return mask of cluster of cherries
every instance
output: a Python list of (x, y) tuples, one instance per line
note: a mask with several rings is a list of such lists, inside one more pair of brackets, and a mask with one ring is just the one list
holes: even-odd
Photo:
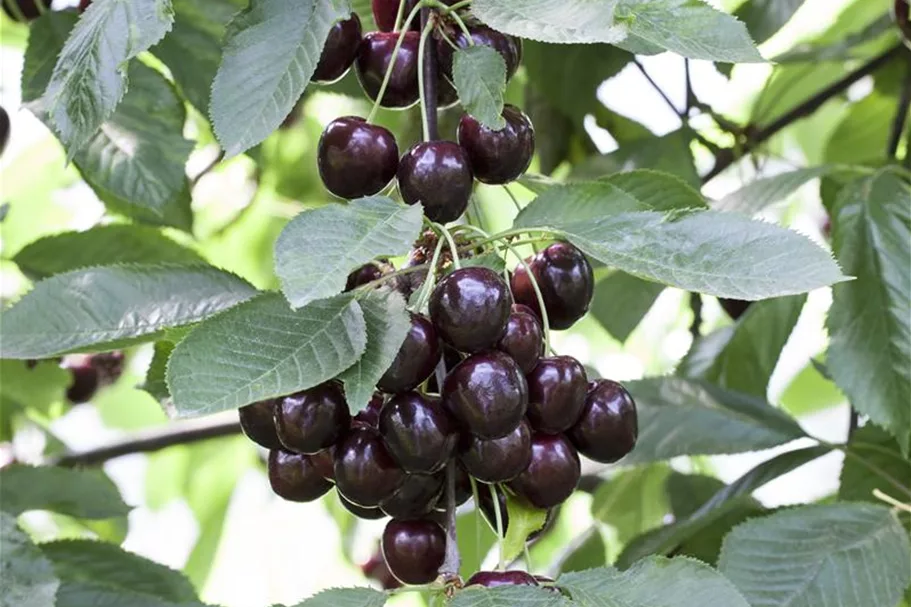
[[(492, 269), (476, 266), (454, 269), (442, 277), (429, 296), (429, 316), (411, 312), (409, 331), (393, 362), (377, 384), (377, 391), (367, 408), (351, 417), (342, 385), (334, 380), (304, 391), (240, 408), (241, 425), (251, 439), (270, 450), (268, 469), (272, 488), (283, 498), (296, 501), (316, 500), (335, 486), (343, 505), (361, 518), (392, 517), (382, 536), (382, 552), (390, 573), (403, 584), (423, 584), (435, 580), (445, 555), (446, 538), (440, 519), (448, 465), (455, 474), (455, 504), (465, 503), (472, 494), (472, 480), (493, 486), (503, 501), (507, 491), (541, 509), (553, 509), (573, 494), (580, 477), (580, 453), (599, 462), (616, 462), (633, 448), (637, 434), (636, 408), (630, 394), (618, 383), (607, 380), (588, 381), (585, 368), (571, 356), (545, 356), (543, 323), (544, 313), (553, 329), (567, 329), (587, 312), (593, 293), (593, 270), (584, 255), (571, 244), (557, 241), (528, 259), (512, 273), (509, 283)], [(384, 270), (377, 264), (369, 264), (349, 276), (349, 289), (376, 279)], [(492, 494), (485, 486), (479, 496)]]
[[(407, 204), (423, 203), (426, 217), (433, 221), (444, 223), (458, 219), (467, 208), (475, 179), (486, 184), (506, 184), (518, 178), (529, 167), (535, 147), (534, 129), (528, 116), (516, 107), (507, 105), (502, 114), (507, 126), (495, 131), (468, 115), (463, 116), (458, 127), (457, 141), (436, 140), (417, 143), (401, 155), (394, 135), (387, 129), (356, 116), (339, 117), (327, 125), (318, 144), (318, 169), (326, 188), (340, 198), (351, 199), (378, 194), (396, 178), (401, 196)], [(333, 26), (311, 81), (330, 84), (342, 77), (352, 65), (364, 92), (374, 102), (379, 97), (388, 70), (389, 76), (379, 105), (392, 109), (404, 109), (419, 103), (419, 31), (392, 32), (398, 12), (398, 0), (373, 0), (373, 11), (379, 30), (362, 35), (360, 21), (356, 13)], [(465, 31), (448, 24), (445, 17), (435, 14), (436, 23), (433, 42), (440, 73), (436, 94), (438, 107), (449, 107), (459, 101), (452, 79), (454, 48), (467, 48), (471, 44), (489, 46), (500, 53), (506, 63), (508, 79), (518, 70), (522, 51), (521, 40), (471, 21)], [(417, 3), (406, 1), (405, 13), (409, 12)]]

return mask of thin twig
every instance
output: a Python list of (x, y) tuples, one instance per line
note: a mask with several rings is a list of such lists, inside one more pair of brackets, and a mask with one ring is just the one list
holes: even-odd
[(674, 113), (676, 115), (683, 120), (685, 115), (677, 108), (673, 102), (660, 86), (654, 81), (645, 68), (637, 59), (633, 59), (633, 63), (643, 75), (652, 87), (661, 97)]
[(906, 52), (905, 57), (907, 62), (905, 75), (903, 81), (896, 113), (891, 127), (887, 150), (887, 157), (891, 159), (896, 159), (899, 145), (911, 105), (911, 52)]
[(690, 328), (690, 332), (693, 338), (693, 344), (701, 336), (702, 314), (702, 301), (700, 293), (691, 292), (689, 303), (693, 313), (693, 319)]
[(214, 159), (203, 168), (191, 181), (191, 186), (195, 186), (200, 180), (203, 177), (212, 171), (225, 157), (225, 152), (222, 148)]

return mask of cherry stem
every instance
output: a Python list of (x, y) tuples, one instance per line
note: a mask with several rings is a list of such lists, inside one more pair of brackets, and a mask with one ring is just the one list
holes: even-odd
[[(437, 243), (430, 263), (424, 283), (421, 288), (422, 289), (415, 307), (417, 312), (421, 312), (426, 304), (435, 283), (435, 271), (437, 267), (443, 246), (445, 242), (443, 238), (439, 238)], [(442, 388), (442, 383), (437, 384)]]
[(47, 7), (44, 1), (42, 0), (36, 0), (35, 3), (34, 3), (38, 11), (39, 15), (43, 15), (47, 12)]
[(505, 567), (504, 550), (504, 540), (503, 519), (500, 505), (499, 498), (495, 484), (490, 484), (489, 489), (491, 494), (496, 521), (496, 528), (498, 539), (498, 570), (502, 571)]
[(400, 33), (395, 46), (382, 83), (373, 107), (365, 122), (372, 124), (380, 107), (382, 101), (386, 90), (391, 79), (392, 72), (405, 37), (414, 19), (418, 14), (421, 7), (418, 5), (410, 13)]
[(456, 23), (465, 35), (469, 43), (469, 46), (474, 46), (475, 43), (471, 34), (465, 23), (457, 13), (453, 12), (448, 14)]
[(451, 234), (447, 228), (441, 224), (433, 222), (432, 221), (431, 226), (446, 239), (450, 248), (453, 259), (453, 265), (457, 270), (461, 268), (458, 252), (458, 248)]
[(419, 46), (419, 69), (418, 74), (422, 113), (423, 137), (425, 141), (431, 141), (439, 138), (437, 118), (437, 88), (438, 82), (436, 48), (434, 44), (427, 45), (427, 40), (433, 28), (433, 20), (432, 9), (422, 8), (421, 14), (422, 31)]
[(404, 16), (404, 11), (406, 4), (406, 0), (400, 0), (397, 11), (396, 18), (393, 30), (395, 32), (399, 32), (402, 28), (402, 20)]
[[(451, 459), (447, 465), (445, 493), (446, 505), (446, 546), (444, 562), (440, 568), (440, 574), (447, 580), (458, 579), (461, 563), (461, 559), (458, 546), (457, 535), (457, 521), (455, 497), (455, 487), (456, 463), (455, 459)], [(438, 385), (442, 388), (447, 372), (445, 360), (441, 357), (435, 371)]]

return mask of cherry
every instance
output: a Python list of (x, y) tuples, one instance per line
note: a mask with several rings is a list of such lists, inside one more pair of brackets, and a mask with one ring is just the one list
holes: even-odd
[[(477, 46), (486, 46), (494, 49), (502, 56), (506, 64), (507, 72), (507, 81), (513, 77), (521, 62), (522, 54), (522, 47), (521, 40), (510, 35), (499, 32), (483, 24), (472, 24), (468, 28), (471, 39), (461, 29), (457, 29), (452, 36), (454, 44), (461, 49), (471, 46), (472, 42)], [(447, 40), (440, 38), (436, 45), (441, 73), (451, 78), (455, 50)]]
[(278, 437), (287, 450), (302, 453), (316, 453), (334, 444), (348, 427), (350, 422), (350, 416), (347, 403), (338, 382), (330, 381), (304, 391), (284, 397), (276, 404), (274, 416)]
[(514, 431), (498, 439), (485, 440), (474, 437), (467, 437), (460, 458), (468, 473), (480, 481), (488, 483), (506, 482), (516, 477), (527, 468), (531, 460), (531, 428), (523, 419)]
[(86, 359), (68, 367), (72, 375), (72, 382), (67, 389), (66, 396), (69, 401), (74, 404), (79, 404), (89, 402), (97, 391), (101, 383), (98, 370), (92, 365), (90, 359)]
[[(404, 109), (414, 105), (419, 99), (418, 72), (418, 60), (420, 35), (416, 32), (410, 31), (405, 33), (380, 105), (387, 108)], [(362, 89), (372, 101), (376, 100), (388, 69), (392, 61), (392, 57), (400, 32), (370, 32), (363, 37), (355, 64), (355, 70)]]
[(244, 434), (255, 443), (268, 449), (279, 449), (283, 448), (277, 434), (274, 419), (275, 399), (269, 399), (242, 407), (238, 409), (241, 428)]
[(535, 134), (530, 118), (514, 106), (506, 104), (502, 114), (507, 126), (500, 130), (490, 129), (468, 114), (462, 116), (458, 129), (458, 142), (467, 152), (475, 178), (484, 183), (491, 184), (505, 184), (515, 180), (527, 170), (535, 150)]
[(398, 148), (393, 134), (381, 126), (369, 124), (361, 117), (348, 116), (333, 120), (324, 130), (319, 141), (317, 157), (319, 173), (324, 184), (330, 192), (342, 198), (351, 199), (373, 195), (381, 191), (395, 176), (398, 166)]
[(429, 302), (430, 316), (442, 339), (457, 350), (464, 352), (475, 352), (494, 347), (506, 330), (512, 302), (508, 286), (498, 274), (489, 268), (476, 266), (456, 270), (445, 276), (434, 289)]
[(725, 311), (732, 319), (736, 321), (745, 313), (752, 303), (753, 302), (734, 299), (723, 298), (719, 298), (719, 303)]
[(336, 447), (335, 465), (334, 470), (337, 488), (343, 496), (357, 505), (365, 507), (374, 507), (392, 495), (404, 480), (405, 474), (389, 453), (378, 433), (370, 429), (354, 427)]
[(394, 397), (385, 405), (380, 414), (379, 425), (380, 433), (393, 457), (403, 469), (409, 472), (432, 473), (442, 469), (453, 452), (458, 438), (455, 424), (441, 404), (439, 399), (428, 397), (416, 392), (409, 392)]
[(399, 519), (411, 519), (423, 517), (431, 513), (437, 505), (444, 489), (445, 474), (426, 475), (422, 474), (408, 474), (402, 485), (388, 498), (380, 504), (381, 509), (389, 516)]
[(403, 393), (412, 390), (425, 381), (433, 372), (440, 359), (442, 351), (437, 332), (432, 322), (424, 316), (417, 314), (410, 314), (411, 324), (409, 330), (392, 363), (377, 383), (378, 389), (391, 393)]
[(528, 388), (525, 378), (513, 360), (503, 352), (494, 351), (471, 356), (453, 369), (444, 381), (443, 393), (444, 405), (454, 417), (467, 427), (472, 434), (483, 439), (494, 439), (502, 437), (515, 430), (524, 416), (528, 402)]
[(365, 507), (355, 504), (340, 494), (338, 494), (339, 501), (343, 507), (356, 517), (363, 520), (378, 520), (386, 517), (386, 514), (378, 507)]
[(580, 452), (593, 460), (604, 463), (616, 462), (632, 450), (636, 442), (638, 430), (636, 405), (632, 397), (619, 383), (608, 380), (599, 380), (591, 382), (581, 417), (568, 433), (569, 438)]
[[(372, 0), (372, 10), (377, 29), (382, 32), (391, 32), (394, 28), (400, 4), (402, 0)], [(417, 0), (405, 0), (405, 6), (402, 19), (406, 19), (417, 3)], [(412, 23), (412, 29), (420, 30), (419, 23), (416, 18)]]
[(8, 142), (11, 130), (11, 124), (9, 116), (6, 110), (2, 107), (0, 107), (0, 156), (3, 153)]
[[(547, 312), (550, 328), (561, 330), (569, 328), (587, 312), (593, 295), (594, 285), (593, 271), (584, 254), (571, 244), (563, 242), (556, 242), (526, 261), (538, 284)], [(519, 265), (512, 276), (511, 285), (513, 294), (517, 302), (526, 305), (540, 315), (540, 309), (535, 292), (524, 266)]]
[(465, 585), (468, 586), (476, 585), (491, 588), (501, 586), (507, 586), (528, 585), (535, 586), (539, 585), (535, 577), (526, 572), (518, 570), (509, 570), (505, 571), (481, 571), (477, 572), (470, 577)]
[(16, 3), (25, 20), (30, 21), (36, 19), (40, 16), (42, 11), (38, 7), (38, 2), (42, 2), (42, 5), (50, 9), (50, 1), (38, 0), (0, 0), (0, 6), (7, 16), (16, 21), (17, 17), (13, 10), (7, 6), (7, 2), (11, 1)]
[(541, 359), (527, 378), (529, 393), (528, 419), (536, 431), (552, 434), (560, 433), (570, 428), (579, 419), (585, 402), (588, 389), (585, 369), (579, 361), (569, 356), (557, 356)]
[(534, 506), (540, 508), (551, 508), (566, 500), (575, 490), (581, 475), (578, 453), (569, 441), (562, 435), (536, 434), (532, 437), (532, 458), (528, 468), (508, 484), (514, 492), (528, 501)]
[(271, 486), (274, 492), (282, 498), (290, 501), (303, 502), (313, 501), (328, 492), (333, 485), (320, 475), (308, 455), (298, 454), (277, 449), (270, 451), (268, 461), (268, 474)]
[(310, 460), (317, 473), (325, 479), (334, 483), (334, 469), (335, 447), (333, 446), (316, 453), (309, 455)]
[[(462, 505), (470, 499), (473, 495), (472, 485), (470, 476), (461, 464), (455, 464), (455, 489), (454, 494), (456, 506)], [(445, 492), (445, 484), (444, 487), (444, 493), (439, 503), (440, 507), (445, 510), (445, 503), (446, 499)]]
[(351, 420), (351, 426), (355, 427), (370, 428), (376, 430), (378, 429), (380, 412), (384, 404), (384, 399), (381, 393), (375, 393), (365, 408), (357, 413)]
[(80, 0), (78, 7), (78, 11), (80, 14), (84, 12), (91, 4), (93, 0)]
[(379, 279), (385, 274), (384, 269), (378, 264), (374, 262), (370, 262), (352, 271), (348, 276), (346, 282), (345, 292), (348, 292), (358, 287)]
[(525, 374), (530, 373), (537, 364), (544, 351), (543, 330), (533, 310), (522, 304), (514, 304), (507, 325), (506, 331), (497, 344), (498, 349), (510, 355)]
[(446, 538), (443, 529), (433, 520), (398, 520), (394, 519), (387, 523), (382, 536), (382, 551), (390, 572), (399, 580), (406, 584), (426, 584), (435, 580), (445, 558)]
[(383, 590), (392, 590), (403, 586), (391, 573), (388, 568), (380, 550), (377, 550), (370, 558), (367, 562), (363, 563), (360, 567), (364, 576), (377, 582)]
[(356, 58), (361, 40), (362, 32), (360, 19), (356, 13), (352, 13), (348, 19), (337, 21), (330, 30), (324, 45), (319, 61), (311, 78), (311, 82), (327, 84), (334, 82), (342, 78), (351, 66)]
[(463, 214), (468, 205), (473, 185), (473, 178), (466, 153), (457, 143), (449, 141), (430, 141), (418, 143), (411, 147), (400, 160), (397, 176), (400, 192), (404, 201), (410, 205), (422, 203), (425, 215), (432, 221), (446, 223), (456, 220)]
[[(445, 364), (445, 369), (450, 370), (459, 364), (463, 359), (462, 355), (456, 350), (450, 346), (443, 344), (443, 355), (442, 357)], [(432, 374), (428, 380), (426, 392), (431, 393), (440, 393), (440, 389), (437, 383), (435, 374)]]

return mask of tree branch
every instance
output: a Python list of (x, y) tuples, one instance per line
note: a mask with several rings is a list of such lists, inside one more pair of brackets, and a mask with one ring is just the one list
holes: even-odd
[[(423, 64), (424, 97), (421, 101), (424, 105), (426, 115), (428, 136), (429, 140), (439, 140), (438, 121), (438, 67), (436, 47), (431, 38), (424, 51)], [(423, 7), (420, 14), (422, 32), (432, 20), (436, 18), (434, 9)]]
[[(897, 153), (904, 127), (907, 121), (908, 112), (911, 105), (911, 51), (905, 53), (906, 64), (906, 70), (901, 89), (900, 96), (895, 117), (893, 121), (887, 148), (887, 157), (894, 159), (897, 158)], [(906, 156), (910, 154), (907, 150)]]
[(634, 58), (631, 62), (636, 66), (646, 79), (651, 86), (661, 97), (673, 112), (683, 121), (685, 116), (675, 105), (673, 102), (660, 86), (654, 81), (645, 68), (639, 61), (640, 60)]

